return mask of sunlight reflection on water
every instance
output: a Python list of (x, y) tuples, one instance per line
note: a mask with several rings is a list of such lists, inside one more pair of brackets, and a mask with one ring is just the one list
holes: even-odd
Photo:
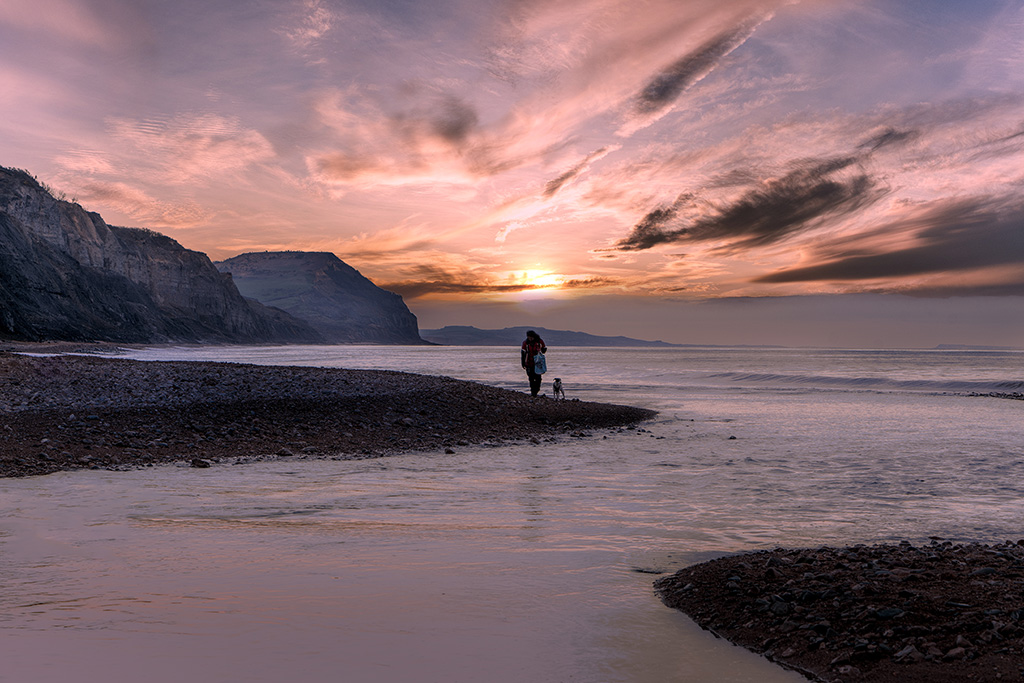
[[(0, 640), (1, 680), (46, 682), (67, 680), (332, 681), (797, 681), (802, 679), (704, 634), (682, 615), (663, 607), (650, 590), (655, 575), (726, 553), (763, 548), (944, 537), (988, 541), (1017, 538), (1024, 507), (1021, 402), (906, 391), (864, 390), (858, 381), (844, 390), (805, 381), (734, 384), (706, 378), (719, 356), (647, 354), (608, 372), (609, 351), (565, 351), (571, 390), (584, 398), (642, 403), (662, 410), (658, 419), (636, 430), (553, 444), (462, 448), (454, 456), (428, 452), (367, 461), (285, 461), (198, 469), (169, 467), (122, 473), (87, 471), (5, 482), (0, 508)], [(393, 369), (425, 370), (457, 361), (475, 373), (496, 362), (498, 352), (427, 348), (395, 352), (346, 348), (342, 352), (375, 364), (390, 356)], [(331, 350), (258, 350), (248, 360), (315, 363)], [(789, 355), (779, 365), (798, 378), (821, 377), (829, 368), (828, 358), (812, 358), (808, 368)], [(870, 359), (837, 357), (833, 374), (860, 378), (877, 370)], [(958, 381), (1000, 379), (999, 368), (979, 368), (975, 357), (966, 368), (945, 370)], [(889, 380), (914, 380), (912, 358), (884, 356)], [(727, 360), (760, 373), (773, 362), (748, 352)], [(522, 384), (516, 371), (494, 383)], [(201, 349), (181, 352), (205, 355), (229, 352)], [(938, 375), (930, 356), (927, 374)]]

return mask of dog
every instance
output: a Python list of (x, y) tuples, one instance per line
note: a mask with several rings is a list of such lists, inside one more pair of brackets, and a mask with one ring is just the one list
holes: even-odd
[(552, 385), (553, 391), (553, 397), (557, 400), (565, 400), (565, 394), (563, 388), (562, 382), (560, 378), (555, 378)]

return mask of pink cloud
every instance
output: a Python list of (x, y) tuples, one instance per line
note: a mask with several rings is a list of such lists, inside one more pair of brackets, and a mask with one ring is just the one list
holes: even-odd
[(147, 227), (162, 227), (185, 228), (194, 227), (208, 218), (205, 211), (196, 203), (172, 203), (156, 199), (138, 188), (121, 182), (107, 182), (88, 180), (75, 185), (76, 199), (82, 203), (97, 208), (112, 209), (135, 219), (139, 225)]
[(69, 40), (94, 46), (108, 45), (119, 40), (110, 26), (104, 23), (90, 11), (88, 4), (69, 0), (5, 0), (0, 5), (0, 24), (5, 24), (17, 30), (30, 32), (50, 40)]
[(182, 184), (216, 176), (236, 174), (255, 164), (272, 160), (276, 154), (269, 141), (259, 131), (244, 128), (239, 118), (213, 114), (182, 114), (173, 117), (142, 120), (111, 118), (108, 123), (112, 135), (139, 155), (138, 162), (144, 165), (153, 162), (165, 182)]
[(330, 32), (338, 18), (337, 12), (326, 5), (324, 0), (302, 0), (302, 14), (297, 26), (285, 29), (282, 32), (297, 49), (307, 50), (323, 38)]
[[(316, 178), (337, 184), (454, 182), (471, 183), (528, 166), (545, 165), (554, 157), (564, 157), (577, 137), (604, 117), (604, 138), (614, 141), (618, 117), (641, 118), (648, 122), (666, 111), (683, 88), (713, 69), (715, 64), (745, 40), (763, 19), (764, 10), (784, 3), (748, 2), (679, 4), (668, 0), (655, 1), (640, 14), (627, 2), (518, 3), (494, 28), (498, 46), (490, 53), (489, 71), (511, 82), (532, 81), (528, 88), (497, 86), (482, 91), (457, 93), (459, 82), (397, 91), (390, 99), (375, 91), (349, 89), (326, 94), (315, 107), (320, 120), (336, 132), (336, 151), (311, 155), (307, 164)], [(658, 90), (656, 108), (652, 83), (660, 79), (674, 84)], [(635, 101), (648, 103), (634, 112)]]

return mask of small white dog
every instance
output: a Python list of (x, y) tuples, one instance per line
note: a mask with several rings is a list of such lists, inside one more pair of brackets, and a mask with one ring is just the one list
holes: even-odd
[(562, 382), (560, 378), (555, 378), (552, 385), (553, 391), (553, 395), (554, 399), (559, 400), (565, 400), (565, 394), (563, 388)]

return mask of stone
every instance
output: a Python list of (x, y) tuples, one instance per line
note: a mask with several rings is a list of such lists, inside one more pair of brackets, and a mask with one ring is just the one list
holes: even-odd
[(918, 650), (914, 645), (908, 645), (899, 651), (894, 656), (895, 661), (901, 661), (906, 660), (916, 662), (924, 660), (925, 655)]
[(947, 651), (943, 656), (943, 660), (947, 661), (951, 661), (963, 659), (966, 655), (966, 649), (962, 647), (955, 647)]
[(211, 467), (211, 463), (209, 461), (199, 458), (195, 458), (190, 461), (190, 466), (194, 468), (207, 468)]
[(789, 633), (798, 629), (800, 625), (791, 620), (787, 619), (779, 628), (779, 632), (784, 634)]
[(879, 610), (874, 613), (875, 618), (881, 620), (891, 620), (903, 616), (904, 611), (898, 608), (888, 607), (890, 608), (884, 608)]

